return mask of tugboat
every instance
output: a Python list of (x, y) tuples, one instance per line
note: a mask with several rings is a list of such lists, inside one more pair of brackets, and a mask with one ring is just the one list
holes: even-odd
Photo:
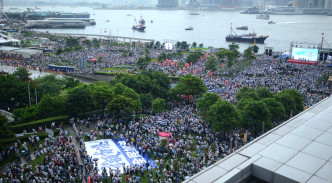
[[(144, 31), (146, 27), (144, 24), (141, 23), (137, 25), (133, 25), (132, 29), (135, 30), (142, 32), (144, 32)], [(134, 18), (134, 23), (137, 24), (136, 18), (135, 20)]]
[(145, 23), (145, 21), (141, 15), (139, 22), (140, 24), (144, 25)]
[[(233, 32), (232, 26), (232, 23), (230, 29), (230, 33), (227, 37), (226, 35), (226, 41), (229, 42), (240, 42), (253, 43), (255, 42), (260, 44), (264, 44), (265, 39), (266, 39), (270, 36), (257, 36), (257, 34), (256, 33), (252, 33), (240, 35), (237, 35), (234, 30)], [(233, 35), (232, 33), (234, 32), (235, 34)]]

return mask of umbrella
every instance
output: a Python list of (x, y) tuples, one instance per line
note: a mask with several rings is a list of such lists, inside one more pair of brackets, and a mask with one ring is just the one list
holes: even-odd
[(94, 62), (98, 60), (96, 58), (92, 58), (94, 59), (92, 59), (90, 60)]
[(169, 146), (173, 146), (172, 142), (171, 144), (170, 142)]
[(104, 55), (100, 55), (100, 57), (104, 57)]
[(98, 161), (99, 159), (98, 158), (94, 158), (93, 161)]

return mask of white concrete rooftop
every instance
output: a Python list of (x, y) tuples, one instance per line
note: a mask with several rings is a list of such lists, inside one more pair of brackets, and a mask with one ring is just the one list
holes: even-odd
[(300, 182), (315, 183), (332, 183), (332, 96), (297, 115), (275, 128), (267, 132), (258, 138), (239, 149), (235, 152), (216, 163), (196, 174), (184, 182), (189, 183), (201, 183), (216, 182), (220, 183), (224, 182), (231, 183), (243, 182), (251, 176), (258, 178), (267, 182), (280, 183)]

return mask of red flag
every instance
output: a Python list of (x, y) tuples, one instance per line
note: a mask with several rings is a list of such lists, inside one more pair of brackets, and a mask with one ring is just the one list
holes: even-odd
[(235, 87), (237, 88), (238, 87), (238, 83), (236, 83)]
[(185, 71), (185, 67), (183, 67), (183, 71)]
[(275, 64), (277, 64), (277, 60), (275, 60)]
[(225, 79), (225, 84), (229, 85), (227, 84), (229, 84), (227, 79), (226, 81)]
[(210, 70), (208, 74), (210, 77), (212, 73), (211, 72)]
[(321, 33), (321, 35), (324, 35), (324, 33)]
[(29, 74), (27, 72), (27, 83), (29, 83)]
[(166, 60), (164, 63), (164, 66), (166, 66)]
[(186, 55), (186, 53), (183, 54)]
[(36, 88), (36, 80), (34, 80), (35, 86), (35, 90)]
[(194, 72), (195, 75), (197, 73), (197, 69), (195, 69)]
[(221, 66), (223, 69), (224, 65), (223, 62)]

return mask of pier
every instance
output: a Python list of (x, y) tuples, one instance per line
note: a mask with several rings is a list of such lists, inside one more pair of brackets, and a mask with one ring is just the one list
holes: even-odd
[(123, 40), (123, 42), (127, 42), (129, 39), (129, 43), (135, 42), (144, 43), (148, 43), (155, 42), (155, 40), (154, 39), (138, 38), (122, 36), (103, 35), (101, 34), (84, 34), (66, 33), (50, 33), (48, 34), (59, 36), (77, 37), (93, 37), (101, 39), (105, 39), (113, 41), (119, 41)]

